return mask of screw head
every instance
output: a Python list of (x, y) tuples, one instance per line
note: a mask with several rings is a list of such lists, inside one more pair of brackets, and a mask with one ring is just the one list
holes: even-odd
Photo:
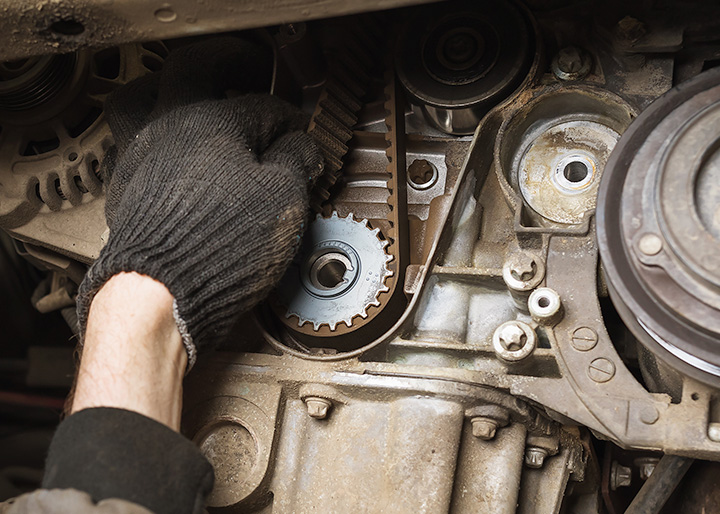
[(329, 410), (332, 405), (331, 401), (324, 398), (316, 397), (309, 397), (304, 400), (306, 405), (309, 416), (316, 419), (324, 419), (327, 417)]
[(529, 252), (525, 251), (515, 251), (507, 259), (503, 267), (503, 278), (508, 287), (512, 290), (519, 291), (529, 291), (537, 286), (544, 279), (545, 267), (541, 259)]
[(491, 419), (483, 417), (476, 417), (471, 419), (472, 429), (472, 434), (479, 439), (484, 440), (491, 440), (495, 437), (498, 423)]
[(513, 278), (520, 281), (527, 281), (533, 278), (533, 277), (537, 271), (537, 264), (531, 255), (522, 253), (523, 254), (515, 254), (510, 261), (510, 273)]
[(516, 351), (521, 350), (527, 341), (527, 336), (521, 327), (516, 324), (507, 324), (502, 326), (499, 332), (499, 337), (500, 343), (507, 351)]
[(425, 159), (416, 159), (408, 166), (407, 173), (409, 185), (415, 189), (420, 190), (425, 190), (430, 188), (435, 185), (439, 177), (437, 169), (433, 163)]
[(601, 358), (596, 359), (591, 362), (588, 368), (588, 376), (594, 381), (600, 383), (606, 382), (613, 378), (616, 369), (613, 362), (606, 358)]
[(493, 348), (497, 356), (504, 361), (513, 362), (522, 360), (532, 354), (537, 344), (537, 336), (534, 330), (528, 324), (521, 321), (513, 320), (504, 323), (497, 328), (492, 336)]
[(548, 453), (545, 449), (537, 447), (527, 447), (525, 455), (525, 463), (528, 468), (538, 469), (543, 467), (545, 458), (547, 457)]

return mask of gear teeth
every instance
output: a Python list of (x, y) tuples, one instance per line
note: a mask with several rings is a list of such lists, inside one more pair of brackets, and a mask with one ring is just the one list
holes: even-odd
[[(368, 24), (346, 27), (343, 45), (335, 51), (335, 56), (328, 64), (329, 73), (307, 130), (317, 143), (325, 159), (325, 171), (316, 181), (311, 196), (310, 204), (313, 210), (321, 212), (323, 203), (330, 198), (329, 189), (336, 183), (343, 166), (343, 159), (348, 151), (348, 143), (352, 137), (355, 124), (371, 79), (371, 72), (375, 65), (377, 55), (383, 46), (380, 40), (371, 33), (383, 33), (377, 20), (368, 17)], [(374, 23), (379, 25), (373, 28)]]
[(340, 222), (352, 225), (360, 225), (370, 233), (374, 235), (378, 245), (375, 247), (383, 253), (382, 269), (382, 278), (375, 294), (375, 298), (364, 306), (361, 311), (356, 313), (349, 317), (343, 318), (339, 320), (325, 321), (315, 321), (302, 317), (299, 313), (289, 309), (285, 314), (286, 319), (293, 318), (297, 319), (297, 326), (302, 327), (306, 324), (312, 324), (313, 330), (317, 332), (323, 326), (327, 326), (332, 332), (336, 331), (338, 324), (343, 323), (350, 329), (353, 325), (353, 319), (359, 316), (365, 319), (369, 316), (367, 309), (370, 307), (380, 307), (381, 303), (377, 296), (382, 293), (390, 290), (385, 281), (395, 273), (387, 267), (387, 263), (393, 260), (395, 257), (386, 253), (385, 248), (389, 245), (388, 241), (379, 239), (380, 230), (377, 228), (373, 229), (369, 229), (369, 220), (365, 218), (360, 219), (356, 219), (354, 213), (350, 212), (346, 216), (342, 217), (337, 211), (332, 211), (328, 217), (324, 217), (320, 214), (315, 215), (315, 221), (320, 223), (324, 222)]

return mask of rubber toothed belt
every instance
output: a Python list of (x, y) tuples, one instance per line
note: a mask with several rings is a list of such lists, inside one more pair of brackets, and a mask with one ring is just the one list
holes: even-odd
[[(400, 293), (408, 254), (406, 184), (405, 176), (404, 113), (404, 102), (400, 88), (391, 70), (386, 77), (385, 93), (387, 157), (387, 180), (390, 229), (383, 235), (386, 239), (385, 250), (388, 256), (386, 266), (388, 270), (372, 298), (366, 298), (350, 321), (345, 317), (318, 323), (289, 309), (286, 317), (297, 318), (298, 324), (286, 319), (286, 324), (296, 329), (302, 329), (306, 322), (312, 322), (311, 331), (317, 335), (330, 336), (360, 328), (376, 317), (394, 298), (402, 301)], [(352, 136), (352, 129), (338, 122), (344, 112), (346, 123), (355, 123), (355, 115), (350, 113), (349, 105), (359, 108), (360, 103), (352, 103), (352, 97), (346, 94), (341, 101), (337, 87), (328, 85), (323, 92), (310, 125), (309, 131), (320, 145), (326, 157), (326, 172), (322, 179), (336, 181), (342, 168), (342, 159), (348, 149), (346, 144)], [(319, 211), (322, 203), (329, 195), (315, 195), (313, 208)], [(315, 188), (321, 191), (326, 182)], [(284, 294), (286, 306), (289, 298)], [(345, 326), (339, 324), (343, 321)]]

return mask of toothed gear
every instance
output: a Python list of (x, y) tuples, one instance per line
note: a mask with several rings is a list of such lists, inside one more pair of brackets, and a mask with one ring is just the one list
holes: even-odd
[(366, 317), (369, 306), (379, 306), (378, 294), (389, 290), (384, 281), (393, 274), (387, 265), (393, 258), (384, 251), (388, 242), (379, 238), (379, 230), (369, 228), (367, 220), (356, 221), (351, 213), (343, 219), (334, 211), (330, 218), (317, 217), (310, 225), (304, 237), (301, 253), (289, 270), (279, 288), (280, 298), (287, 307), (286, 318), (297, 318), (299, 327), (309, 322), (317, 332), (324, 324), (334, 331), (339, 323), (345, 323), (349, 328), (357, 316)]

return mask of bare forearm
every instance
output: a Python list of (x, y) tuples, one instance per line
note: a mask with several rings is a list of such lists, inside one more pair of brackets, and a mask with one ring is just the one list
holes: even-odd
[(182, 404), (182, 379), (186, 368), (187, 356), (172, 313), (173, 297), (164, 285), (148, 277), (133, 273), (121, 273), (110, 279), (97, 294), (92, 303), (71, 413), (92, 407), (115, 407), (134, 411), (156, 420), (175, 430), (179, 429)]

